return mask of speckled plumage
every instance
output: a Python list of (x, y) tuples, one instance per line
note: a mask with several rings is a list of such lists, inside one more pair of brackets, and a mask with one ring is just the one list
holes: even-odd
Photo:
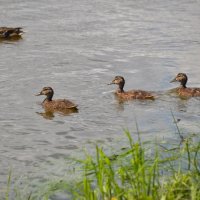
[(137, 99), (144, 100), (151, 99), (149, 100), (154, 100), (155, 98), (150, 92), (141, 90), (136, 90), (124, 91), (125, 79), (121, 76), (116, 76), (110, 84), (115, 84), (119, 86), (117, 91), (115, 93), (120, 99), (125, 100)]
[(44, 87), (40, 93), (35, 96), (44, 95), (46, 95), (46, 97), (42, 103), (42, 106), (46, 109), (44, 110), (57, 111), (64, 111), (70, 109), (78, 110), (77, 105), (70, 101), (66, 99), (60, 99), (52, 100), (52, 98), (54, 94), (54, 92), (52, 88), (50, 87)]
[(177, 76), (170, 82), (180, 82), (180, 86), (177, 88), (175, 90), (180, 97), (196, 97), (200, 96), (200, 88), (192, 88), (188, 87), (188, 89), (186, 86), (188, 78), (186, 74), (184, 73), (178, 73)]

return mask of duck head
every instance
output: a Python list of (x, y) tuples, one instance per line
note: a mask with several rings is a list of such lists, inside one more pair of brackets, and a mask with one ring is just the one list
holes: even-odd
[(178, 73), (176, 77), (172, 80), (171, 79), (170, 83), (175, 82), (180, 82), (181, 86), (184, 88), (186, 88), (186, 84), (188, 79), (186, 74), (184, 73)]
[(125, 84), (125, 79), (121, 76), (115, 76), (115, 77), (109, 85), (114, 84), (118, 85), (119, 87), (119, 92), (124, 92), (123, 88)]
[(36, 96), (45, 95), (46, 96), (46, 100), (51, 101), (54, 94), (54, 92), (52, 88), (50, 87), (44, 87), (41, 91), (40, 93), (36, 94)]

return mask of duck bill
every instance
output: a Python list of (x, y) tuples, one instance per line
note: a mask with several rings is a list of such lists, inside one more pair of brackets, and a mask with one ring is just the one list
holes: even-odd
[(34, 96), (39, 96), (43, 94), (41, 92), (37, 94)]
[(115, 84), (115, 80), (111, 81), (113, 82), (106, 84), (109, 85)]
[(177, 82), (176, 77), (170, 81), (170, 83)]

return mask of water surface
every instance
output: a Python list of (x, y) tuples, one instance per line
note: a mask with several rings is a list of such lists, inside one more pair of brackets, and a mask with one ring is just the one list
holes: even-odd
[[(94, 143), (118, 147), (119, 141), (124, 139), (123, 128), (129, 129), (132, 134), (133, 138), (137, 139), (136, 120), (143, 140), (164, 139), (174, 140), (177, 136), (171, 113), (171, 109), (176, 118), (181, 120), (178, 124), (183, 134), (195, 133), (199, 135), (200, 103), (198, 98), (183, 100), (164, 92), (178, 85), (168, 83), (179, 72), (184, 72), (188, 74), (189, 80), (188, 86), (200, 86), (199, 76), (200, 72), (200, 2), (185, 0), (165, 1), (127, 0), (123, 1), (117, 0), (83, 0), (69, 1), (63, 0), (57, 1), (51, 0), (29, 1), (21, 0), (17, 1), (7, 0), (0, 3), (0, 26), (22, 26), (26, 32), (21, 40), (15, 41), (1, 41), (0, 46), (0, 114), (0, 146), (1, 160), (0, 181), (3, 185), (7, 180), (8, 169), (13, 168), (13, 177), (32, 176), (40, 179), (46, 174), (52, 177), (52, 170), (56, 174), (63, 173), (61, 163), (63, 159), (74, 155), (78, 156), (85, 147), (90, 150)], [(79, 104), (79, 112), (66, 116), (58, 114), (48, 117), (37, 113), (43, 113), (43, 109), (39, 104), (44, 98), (33, 96), (45, 86), (52, 86), (55, 91), (55, 98), (68, 98)], [(162, 95), (155, 101), (134, 101), (119, 103), (113, 94), (115, 87), (106, 85), (117, 75), (125, 76), (126, 82), (125, 89), (142, 89), (154, 91), (159, 91)]]

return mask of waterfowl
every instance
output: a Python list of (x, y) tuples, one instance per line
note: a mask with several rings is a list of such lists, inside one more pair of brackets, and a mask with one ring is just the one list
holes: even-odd
[(6, 39), (14, 37), (22, 37), (20, 36), (24, 33), (23, 32), (21, 27), (12, 28), (8, 27), (0, 27), (0, 38), (4, 38)]
[(147, 99), (154, 100), (155, 98), (151, 93), (146, 91), (140, 90), (136, 90), (124, 91), (125, 79), (121, 76), (116, 76), (109, 85), (114, 84), (118, 85), (118, 88), (116, 92), (115, 93), (120, 99), (127, 100), (136, 99), (145, 100)]
[(172, 80), (170, 81), (171, 83), (174, 82), (180, 82), (180, 86), (179, 87), (175, 89), (179, 96), (184, 97), (196, 97), (200, 96), (200, 88), (187, 88), (186, 86), (188, 78), (186, 74), (184, 73), (178, 73), (176, 77)]
[(71, 110), (77, 111), (78, 110), (77, 105), (70, 101), (66, 99), (62, 99), (52, 100), (54, 93), (53, 89), (50, 87), (44, 87), (41, 92), (36, 95), (36, 96), (45, 95), (46, 97), (42, 103), (42, 105), (45, 109), (47, 111), (56, 111), (67, 112)]

